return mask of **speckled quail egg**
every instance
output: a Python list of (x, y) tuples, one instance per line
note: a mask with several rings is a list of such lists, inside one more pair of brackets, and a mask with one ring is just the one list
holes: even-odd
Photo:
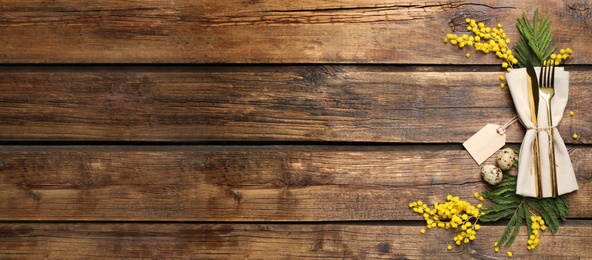
[(512, 148), (506, 148), (501, 150), (497, 157), (497, 165), (502, 171), (506, 171), (510, 170), (513, 166), (515, 159), (515, 154)]
[(494, 185), (500, 183), (502, 179), (503, 175), (502, 170), (494, 165), (490, 164), (485, 164), (481, 169), (481, 177), (488, 183), (492, 185)]

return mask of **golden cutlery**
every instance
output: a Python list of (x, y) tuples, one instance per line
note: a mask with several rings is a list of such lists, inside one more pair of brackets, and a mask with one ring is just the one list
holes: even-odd
[(553, 129), (554, 127), (552, 119), (551, 100), (554, 96), (555, 93), (554, 88), (555, 64), (555, 60), (547, 60), (549, 61), (544, 61), (541, 67), (539, 81), (539, 92), (542, 99), (545, 100), (546, 104), (548, 127), (549, 139), (549, 153), (551, 186), (552, 190), (552, 196), (557, 197), (558, 195), (556, 166), (555, 159), (554, 147), (553, 142)]

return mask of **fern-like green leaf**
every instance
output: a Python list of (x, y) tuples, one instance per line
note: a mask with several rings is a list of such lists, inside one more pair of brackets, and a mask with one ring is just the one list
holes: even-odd
[[(528, 237), (530, 237), (531, 234), (532, 236), (532, 221), (530, 217), (529, 216), (525, 216), (525, 220), (526, 224)], [(523, 203), (522, 205), (525, 212), (529, 212), (529, 209), (527, 203)]]
[(559, 223), (557, 219), (557, 215), (555, 213), (552, 207), (549, 199), (545, 199), (541, 200), (541, 207), (544, 212), (545, 210), (545, 213), (540, 212), (549, 228), (552, 232), (554, 234), (556, 233), (559, 227)]
[(525, 212), (523, 208), (524, 207), (519, 206), (516, 211), (517, 212), (513, 215), (518, 218), (516, 222), (513, 227), (513, 230), (509, 237), (508, 236), (508, 241), (506, 242), (505, 247), (510, 247), (513, 243), (515, 240), (524, 221), (525, 216)]
[(558, 228), (558, 223), (556, 217), (552, 211), (548, 211), (545, 207), (542, 206), (543, 202), (542, 204), (543, 199), (538, 200), (533, 198), (528, 198), (526, 201), (531, 208), (533, 208), (536, 212), (540, 214), (546, 223), (553, 234), (555, 234)]
[(505, 187), (501, 187), (498, 189), (493, 190), (490, 194), (495, 195), (501, 196), (508, 195), (515, 195), (516, 190), (515, 186), (503, 186)]
[(569, 202), (565, 196), (561, 196), (557, 198), (557, 202), (556, 203), (559, 209), (559, 214), (560, 218), (564, 221), (566, 221), (567, 217), (567, 214), (569, 214), (569, 209), (570, 205)]
[(557, 46), (550, 47), (552, 40), (550, 21), (550, 16), (539, 20), (538, 8), (534, 13), (532, 25), (525, 12), (521, 18), (518, 18), (516, 25), (520, 31), (521, 35), (514, 48), (515, 56), (518, 60), (521, 67), (525, 67), (526, 61), (531, 61), (534, 66), (540, 66), (543, 60), (545, 60), (556, 50)]
[(484, 208), (480, 211), (486, 214), (503, 211), (509, 209), (515, 209), (516, 205), (512, 204), (497, 204), (486, 208)]
[(520, 68), (521, 67), (526, 67), (526, 61), (532, 61), (537, 60), (537, 56), (533, 53), (530, 47), (529, 45), (528, 47), (528, 42), (524, 36), (522, 36), (517, 42), (515, 46), (514, 47), (514, 54), (517, 59), (518, 59)]
[(495, 213), (496, 214), (490, 214), (486, 213), (486, 215), (480, 217), (480, 221), (485, 222), (494, 222), (499, 220), (515, 212), (516, 206), (514, 205), (509, 205), (510, 207), (508, 208)]
[(511, 180), (506, 178), (505, 180), (498, 184), (493, 187), (494, 188), (493, 190), (499, 189), (505, 187), (511, 187), (515, 189), (517, 183), (516, 180)]
[[(505, 244), (509, 239), (510, 235), (514, 233), (515, 231), (516, 226), (520, 227), (522, 218), (521, 218), (519, 213), (518, 215), (516, 211), (513, 215), (506, 227), (502, 233), (498, 242), (499, 245)], [(506, 246), (508, 246), (507, 243)]]
[(558, 217), (559, 216), (564, 222), (566, 219), (566, 215), (568, 214), (569, 208), (565, 206), (563, 198), (565, 196), (559, 196), (561, 197), (553, 198), (549, 199), (548, 203)]
[(484, 191), (483, 196), (493, 201), (497, 204), (515, 204), (520, 203), (522, 199), (521, 197), (514, 194), (515, 195), (509, 196), (504, 196), (496, 195), (489, 193), (486, 194)]
[(504, 173), (503, 176), (503, 181), (493, 186), (493, 190), (495, 190), (499, 189), (503, 187), (511, 187), (515, 189), (517, 182), (517, 177), (506, 173)]

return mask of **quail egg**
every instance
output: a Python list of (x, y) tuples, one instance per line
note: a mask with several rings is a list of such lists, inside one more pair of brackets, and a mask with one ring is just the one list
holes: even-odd
[(506, 148), (501, 150), (497, 157), (497, 166), (503, 171), (507, 171), (511, 169), (514, 163), (515, 159), (515, 154), (512, 148)]
[(494, 185), (500, 183), (503, 177), (503, 175), (502, 170), (494, 165), (490, 164), (485, 164), (481, 169), (481, 177), (488, 183), (492, 185)]

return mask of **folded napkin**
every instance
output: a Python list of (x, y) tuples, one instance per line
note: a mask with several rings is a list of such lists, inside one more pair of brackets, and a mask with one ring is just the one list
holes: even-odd
[[(549, 154), (549, 133), (544, 129), (548, 127), (546, 104), (544, 99), (540, 98), (537, 118), (539, 131), (536, 130), (531, 120), (531, 112), (529, 106), (527, 75), (525, 67), (518, 69), (513, 69), (506, 77), (513, 101), (522, 125), (527, 129), (520, 149), (517, 185), (517, 194), (530, 197), (536, 197), (535, 185), (536, 181), (534, 172), (535, 162), (532, 153), (533, 142), (535, 134), (538, 134), (540, 150), (542, 189), (543, 197), (552, 197), (552, 193)], [(551, 128), (554, 135), (553, 142), (554, 146), (558, 189), (558, 195), (569, 193), (578, 189), (578, 185), (568, 151), (557, 129)], [(560, 123), (568, 100), (569, 84), (569, 72), (565, 71), (562, 67), (555, 67), (555, 95), (551, 100), (551, 104), (553, 125), (556, 126)], [(540, 68), (535, 68), (538, 75)]]

